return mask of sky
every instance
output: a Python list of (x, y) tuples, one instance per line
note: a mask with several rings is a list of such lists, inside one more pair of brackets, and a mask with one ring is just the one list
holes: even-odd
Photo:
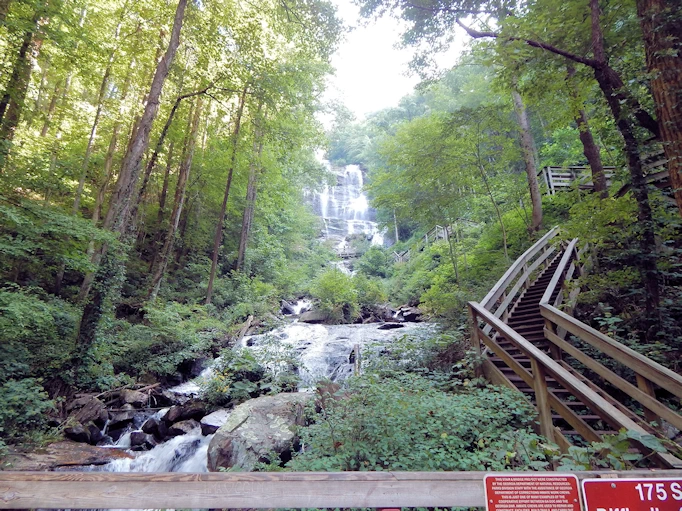
[[(401, 97), (411, 93), (420, 80), (418, 76), (409, 74), (408, 66), (414, 52), (411, 48), (399, 49), (394, 46), (400, 41), (402, 26), (400, 21), (389, 17), (384, 17), (364, 27), (359, 18), (359, 8), (352, 4), (350, 0), (335, 0), (340, 17), (349, 25), (356, 28), (345, 36), (332, 60), (332, 64), (336, 70), (335, 76), (330, 77), (328, 89), (325, 97), (329, 100), (336, 99), (344, 104), (360, 119), (369, 113), (397, 105)], [(461, 44), (436, 59), (442, 67), (453, 65), (461, 49)]]

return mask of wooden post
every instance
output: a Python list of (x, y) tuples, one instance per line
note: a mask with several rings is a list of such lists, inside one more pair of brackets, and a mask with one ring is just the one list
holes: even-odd
[[(527, 289), (530, 285), (530, 275), (529, 275), (524, 282), (522, 287), (524, 288), (522, 289)], [(522, 270), (522, 274), (525, 274), (528, 270), (528, 266), (527, 262), (523, 264)]]
[[(509, 313), (508, 315), (508, 310), (506, 307), (501, 317), (501, 318), (505, 323), (508, 321)], [(506, 292), (503, 292), (500, 298), (501, 303), (502, 303), (506, 300), (507, 296)]]
[[(553, 359), (560, 362), (562, 359), (562, 350), (555, 344), (548, 340), (549, 345), (550, 355)], [(557, 334), (557, 330), (555, 325), (548, 319), (545, 319), (545, 328), (549, 331), (554, 332), (552, 333)]]
[[(636, 373), (636, 379), (638, 388), (653, 398), (656, 399), (654, 386), (652, 382), (645, 377), (640, 375), (641, 374)], [(657, 422), (659, 429), (662, 425), (661, 418), (657, 414), (650, 410), (644, 407), (644, 416), (648, 422)]]
[[(478, 318), (474, 309), (469, 304), (469, 315), (472, 323), (471, 326), (471, 338), (472, 344), (476, 354), (477, 358), (480, 358), (482, 354), (481, 340), (479, 336), (478, 325)], [(475, 369), (475, 377), (482, 377), (483, 375), (482, 367), (478, 366)]]
[(549, 398), (544, 368), (540, 365), (536, 359), (531, 357), (531, 369), (533, 374), (536, 403), (540, 424), (540, 428), (542, 435), (546, 437), (549, 442), (554, 442), (554, 429), (552, 421), (551, 410), (549, 403)]

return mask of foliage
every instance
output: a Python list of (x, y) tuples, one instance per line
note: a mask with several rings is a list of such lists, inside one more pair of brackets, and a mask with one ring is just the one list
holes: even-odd
[(321, 412), (312, 416), (313, 424), (300, 432), (306, 450), (286, 465), (293, 470), (320, 470), (325, 471), (348, 470), (491, 470), (539, 468), (547, 466), (544, 455), (535, 454), (525, 447), (542, 440), (529, 429), (533, 418), (532, 409), (516, 394), (506, 389), (483, 388), (469, 389), (462, 387), (456, 395), (443, 392), (437, 382), (418, 376), (398, 373), (394, 378), (380, 380), (370, 375), (353, 381), (348, 390), (326, 399)]
[(587, 447), (570, 446), (567, 453), (555, 455), (555, 460), (559, 463), (558, 470), (567, 471), (578, 471), (601, 470), (605, 469), (624, 470), (635, 467), (646, 457), (638, 452), (631, 452), (631, 442), (634, 441), (641, 444), (654, 452), (666, 452), (665, 448), (653, 435), (643, 435), (639, 432), (623, 429), (616, 435), (604, 435), (601, 442), (592, 442)]
[(63, 300), (47, 295), (38, 288), (21, 289), (17, 285), (0, 288), (0, 328), (3, 338), (0, 344), (0, 384), (12, 378), (40, 377), (48, 379), (60, 377), (68, 379), (69, 364), (75, 348), (74, 337), (78, 312), (76, 308)]
[(40, 429), (47, 424), (47, 412), (52, 411), (55, 405), (49, 398), (39, 380), (34, 378), (4, 380), (0, 386), (0, 440), (20, 438), (34, 430)]
[(298, 353), (292, 348), (282, 345), (279, 340), (271, 337), (259, 342), (257, 347), (249, 349), (244, 348), (228, 349), (221, 351), (212, 368), (212, 374), (201, 383), (203, 399), (215, 406), (239, 404), (244, 401), (261, 395), (295, 391), (299, 382), (297, 370), (301, 367)]
[(115, 380), (107, 381), (118, 374), (123, 373), (136, 378), (146, 375), (157, 377), (174, 377), (183, 362), (208, 356), (214, 340), (224, 336), (224, 325), (217, 319), (209, 315), (205, 307), (195, 305), (189, 306), (170, 302), (162, 305), (149, 305), (141, 312), (143, 319), (139, 322), (133, 322), (123, 319), (113, 319), (103, 327), (100, 341), (95, 351), (97, 355), (92, 361), (90, 376), (98, 386), (111, 385)]
[(354, 285), (352, 277), (347, 275), (337, 268), (332, 268), (320, 274), (310, 287), (311, 296), (318, 302), (318, 308), (325, 313), (330, 321), (335, 322), (352, 322), (358, 317), (359, 311), (358, 292)]

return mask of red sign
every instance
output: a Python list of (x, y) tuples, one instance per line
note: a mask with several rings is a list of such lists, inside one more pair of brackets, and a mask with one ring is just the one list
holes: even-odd
[(511, 473), (503, 475), (486, 475), (484, 479), (486, 499), (486, 507), (488, 511), (580, 511), (578, 481), (575, 475), (552, 474), (534, 475), (521, 474), (517, 475)]
[(586, 511), (682, 511), (682, 477), (680, 478), (662, 478), (656, 479), (652, 478), (634, 479), (587, 479), (582, 482)]

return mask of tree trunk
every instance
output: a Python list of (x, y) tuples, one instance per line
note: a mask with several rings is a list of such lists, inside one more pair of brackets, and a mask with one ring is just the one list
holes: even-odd
[(394, 228), (395, 232), (395, 241), (397, 244), (400, 240), (399, 239), (399, 232), (396, 214), (395, 208), (393, 211)]
[(55, 86), (48, 108), (43, 124), (40, 135), (43, 139), (47, 135), (51, 122), (53, 116), (55, 111), (57, 102), (60, 95), (61, 80), (58, 80)]
[(567, 78), (569, 94), (576, 104), (580, 106), (574, 116), (575, 121), (579, 132), (579, 137), (583, 147), (583, 152), (590, 166), (594, 191), (598, 193), (601, 198), (608, 198), (608, 189), (600, 154), (600, 150), (595, 142), (589, 127), (587, 115), (583, 107), (572, 79), (575, 74), (575, 69), (570, 63), (567, 67)]
[[(87, 175), (88, 167), (101, 114), (103, 109), (105, 96), (107, 87), (118, 48), (114, 47), (111, 52), (108, 61), (101, 83), (98, 95), (96, 111), (85, 152), (78, 186), (73, 207), (73, 215), (79, 211), (81, 197)], [(117, 25), (114, 36), (114, 42), (117, 43), (120, 35), (122, 24), (122, 19)], [(125, 8), (122, 12), (122, 18), (125, 13)]]
[[(113, 230), (122, 234), (122, 242), (126, 244), (130, 226), (130, 209), (136, 198), (134, 194), (137, 183), (142, 156), (147, 148), (152, 125), (158, 111), (161, 92), (173, 62), (180, 40), (180, 34), (183, 23), (187, 0), (179, 0), (174, 19), (171, 36), (165, 54), (157, 66), (146, 102), (143, 114), (124, 158), (119, 177), (105, 221)], [(105, 245), (101, 251), (101, 263), (92, 286), (89, 299), (85, 305), (79, 328), (78, 339), (79, 347), (76, 351), (74, 366), (79, 369), (85, 355), (96, 338), (96, 329), (103, 311), (105, 298), (117, 281), (123, 281), (120, 277), (124, 271), (124, 264), (126, 257), (126, 250), (114, 251)]]
[(246, 197), (246, 203), (243, 215), (239, 247), (237, 260), (235, 268), (238, 272), (243, 267), (249, 235), (251, 230), (257, 195), (258, 176), (260, 172), (260, 159), (262, 154), (263, 146), (262, 134), (257, 126), (254, 133), (253, 156), (250, 165)]
[(112, 203), (107, 214), (110, 219), (109, 223), (116, 232), (127, 233), (131, 226), (131, 214), (133, 206), (137, 199), (136, 191), (142, 158), (148, 146), (151, 129), (159, 108), (160, 98), (164, 83), (168, 75), (180, 42), (180, 34), (184, 18), (185, 11), (188, 0), (179, 0), (170, 40), (166, 52), (159, 62), (154, 75), (143, 113), (122, 164), (120, 175), (112, 199)]
[(235, 126), (232, 138), (232, 152), (230, 166), (228, 173), (225, 191), (220, 214), (216, 226), (212, 256), (212, 261), (205, 303), (210, 304), (212, 299), (213, 287), (217, 266), (219, 252), (223, 234), (223, 224), (225, 219), (227, 204), (231, 186), (236, 159), (241, 122), (248, 86), (245, 86), (240, 97), (235, 120)]
[(532, 207), (531, 226), (531, 231), (536, 232), (542, 227), (542, 201), (537, 178), (537, 167), (534, 155), (534, 144), (525, 106), (519, 93), (513, 88), (512, 95), (520, 131), (521, 147), (526, 170), (528, 184), (529, 188)]
[(165, 209), (165, 205), (167, 196), (170, 174), (172, 167), (172, 163), (174, 148), (174, 143), (171, 141), (167, 155), (167, 159), (162, 187), (159, 198), (159, 207), (157, 217), (157, 223), (160, 229), (163, 220)]
[(0, 22), (4, 22), (8, 13), (11, 2), (11, 0), (0, 0)]
[(622, 104), (616, 91), (621, 82), (617, 74), (608, 65), (605, 54), (603, 36), (600, 23), (600, 15), (599, 0), (590, 0), (592, 32), (592, 46), (596, 61), (603, 62), (603, 66), (594, 66), (594, 75), (604, 95), (616, 122), (617, 127), (623, 138), (633, 194), (638, 204), (638, 223), (640, 251), (639, 260), (639, 268), (644, 284), (646, 296), (645, 301), (648, 322), (650, 327), (655, 327), (660, 321), (658, 308), (660, 301), (655, 243), (654, 222), (648, 195), (647, 184), (644, 177), (634, 125), (630, 119), (622, 110)]
[(137, 201), (133, 209), (132, 216), (135, 217), (141, 201), (142, 196), (145, 194), (149, 180), (158, 160), (159, 155), (163, 147), (168, 131), (171, 126), (178, 109), (182, 100), (199, 95), (204, 94), (208, 91), (209, 86), (199, 91), (182, 95), (177, 98), (172, 108), (168, 118), (163, 128), (151, 157), (147, 163), (138, 195)]
[(576, 124), (579, 131), (579, 135), (583, 148), (583, 152), (590, 166), (594, 191), (598, 193), (601, 198), (608, 198), (609, 196), (607, 181), (600, 155), (600, 150), (595, 142), (589, 127), (587, 115), (584, 109), (580, 109), (575, 117)]
[(15, 132), (20, 120), (29, 84), (31, 71), (31, 48), (34, 44), (34, 31), (38, 29), (38, 23), (46, 12), (47, 4), (45, 3), (42, 7), (37, 9), (32, 20), (30, 29), (25, 32), (13, 68), (12, 73), (3, 96), (0, 100), (0, 173), (3, 172)]
[(187, 183), (192, 163), (196, 141), (201, 110), (202, 99), (199, 95), (194, 112), (189, 140), (189, 146), (185, 158), (180, 166), (175, 193), (174, 204), (170, 219), (170, 223), (160, 255), (158, 263), (149, 287), (147, 298), (154, 301), (159, 290), (160, 284), (165, 272), (170, 254), (172, 252), (176, 233), (182, 212)]
[(682, 0), (637, 0), (637, 8), (644, 37), (647, 67), (651, 77), (651, 86), (656, 107), (660, 136), (667, 159), (671, 185), (680, 215), (682, 215)]

